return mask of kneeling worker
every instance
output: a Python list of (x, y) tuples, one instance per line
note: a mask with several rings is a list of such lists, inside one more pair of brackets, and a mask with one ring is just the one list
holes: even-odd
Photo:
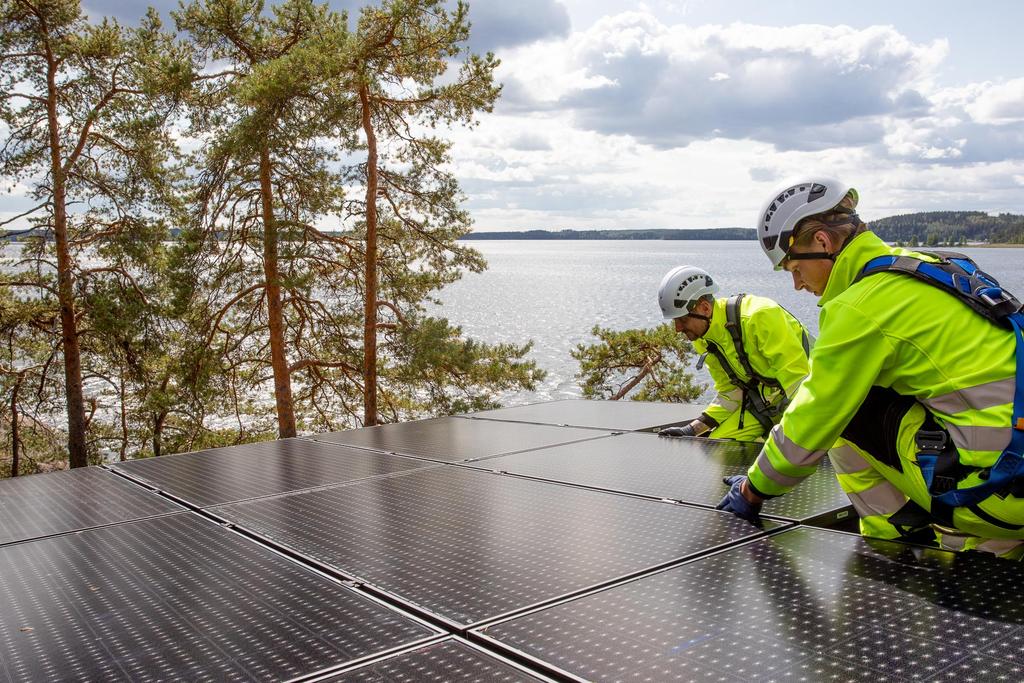
[(778, 420), (797, 387), (808, 371), (809, 335), (796, 318), (775, 302), (763, 297), (742, 294), (724, 299), (715, 299), (719, 287), (705, 270), (692, 266), (680, 266), (669, 272), (662, 280), (658, 297), (665, 320), (673, 320), (676, 331), (686, 336), (705, 360), (718, 393), (703, 414), (688, 425), (660, 430), (664, 436), (699, 436), (709, 431), (712, 438), (752, 441), (763, 439)]
[(756, 522), (762, 500), (786, 493), (811, 473), (825, 453), (841, 435), (853, 448), (832, 462), (862, 519), (862, 531), (892, 537), (920, 530), (934, 531), (943, 547), (956, 550), (978, 549), (1017, 560), (1024, 555), (1024, 314), (1019, 303), (964, 255), (946, 253), (918, 253), (890, 247), (866, 228), (854, 212), (859, 195), (851, 187), (829, 178), (804, 178), (775, 192), (759, 216), (758, 237), (774, 268), (791, 272), (795, 287), (820, 296), (820, 333), (811, 356), (809, 373), (746, 476), (729, 477), (731, 488), (719, 507)]

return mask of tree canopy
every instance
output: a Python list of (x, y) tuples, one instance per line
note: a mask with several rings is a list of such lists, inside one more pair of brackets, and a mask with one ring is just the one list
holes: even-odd
[(458, 182), (448, 170), (451, 126), (472, 126), (499, 96), (494, 56), (469, 53), (466, 5), (435, 0), (387, 0), (350, 17), (314, 0), (285, 0), (268, 8), (259, 0), (192, 0), (173, 12), (177, 32), (166, 29), (152, 10), (137, 28), (107, 20), (88, 22), (76, 0), (0, 0), (4, 142), (0, 150), (2, 176), (28, 184), (37, 205), (4, 225), (19, 238), (17, 260), (5, 263), (0, 282), (0, 385), (12, 419), (0, 422), (13, 475), (68, 456), (54, 445), (66, 437), (72, 467), (111, 457), (123, 458), (494, 406), (502, 392), (533, 388), (544, 373), (527, 357), (531, 345), (489, 345), (468, 338), (446, 320), (426, 313), (439, 288), (486, 266), (480, 254), (457, 241), (471, 226)]

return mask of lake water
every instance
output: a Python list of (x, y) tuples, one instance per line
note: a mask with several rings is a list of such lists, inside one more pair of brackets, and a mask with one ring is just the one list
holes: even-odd
[[(578, 344), (594, 341), (590, 331), (595, 324), (618, 330), (662, 325), (656, 298), (660, 278), (675, 265), (692, 264), (706, 268), (718, 281), (724, 294), (747, 292), (774, 298), (804, 322), (812, 332), (817, 333), (817, 299), (808, 293), (793, 291), (789, 274), (771, 271), (756, 241), (478, 241), (467, 242), (486, 256), (489, 267), (483, 273), (471, 274), (440, 292), (441, 307), (435, 312), (462, 326), (466, 335), (491, 343), (521, 343), (532, 339), (535, 344), (531, 356), (549, 374), (536, 391), (504, 395), (501, 401), (507, 405), (581, 396), (575, 377), (579, 366), (569, 353)], [(960, 248), (1019, 297), (1024, 297), (1024, 248)], [(0, 258), (18, 258), (19, 245), (5, 245)], [(700, 381), (709, 382), (706, 371), (696, 373)], [(710, 388), (700, 400), (705, 403), (711, 396)], [(0, 259), (0, 271), (6, 268)]]
[[(569, 353), (577, 344), (592, 342), (591, 328), (596, 324), (618, 330), (662, 325), (656, 291), (663, 275), (675, 265), (692, 264), (706, 268), (717, 280), (724, 295), (743, 292), (766, 296), (780, 302), (816, 334), (818, 309), (814, 295), (794, 291), (789, 273), (771, 271), (756, 241), (469, 241), (487, 258), (489, 269), (480, 274), (470, 274), (441, 292), (442, 307), (436, 312), (461, 325), (467, 335), (489, 343), (524, 342), (531, 339), (536, 343), (531, 357), (549, 374), (535, 392), (503, 397), (506, 405), (581, 396), (575, 377), (579, 366)], [(1024, 296), (1024, 248), (956, 248), (968, 255), (1018, 297)], [(702, 381), (710, 382), (705, 371), (695, 373)], [(710, 388), (699, 401), (706, 402), (712, 394)]]

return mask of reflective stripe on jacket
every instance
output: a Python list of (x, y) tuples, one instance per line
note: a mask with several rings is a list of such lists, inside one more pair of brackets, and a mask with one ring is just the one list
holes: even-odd
[[(1012, 332), (996, 326), (944, 291), (899, 273), (881, 273), (854, 283), (857, 275), (869, 259), (888, 254), (910, 254), (930, 260), (907, 250), (891, 248), (871, 232), (857, 235), (838, 256), (821, 300), (819, 335), (811, 354), (809, 373), (748, 473), (753, 488), (767, 495), (782, 495), (811, 473), (828, 448), (833, 445), (873, 385), (890, 388), (903, 395), (912, 396), (925, 405), (948, 430), (965, 465), (989, 467), (1009, 442), (1015, 370), (1015, 340)], [(913, 435), (906, 421), (898, 437), (899, 452), (913, 452)], [(931, 507), (926, 492), (906, 492), (927, 510)]]
[[(786, 396), (793, 396), (799, 383), (807, 374), (808, 364), (802, 341), (803, 327), (793, 316), (772, 299), (745, 294), (740, 305), (740, 322), (744, 347), (751, 367), (755, 373), (778, 382), (784, 388)], [(726, 326), (726, 310), (727, 298), (716, 298), (708, 332), (692, 344), (699, 353), (706, 353), (710, 344), (716, 345), (730, 364), (732, 371), (745, 382), (750, 379), (738, 357), (733, 340)], [(705, 411), (706, 415), (721, 425), (740, 408), (742, 392), (732, 381), (714, 355), (708, 355), (705, 362), (714, 383), (717, 394)], [(778, 390), (766, 389), (763, 394), (770, 404), (777, 405), (785, 398)], [(753, 416), (746, 416), (751, 423), (757, 423)]]

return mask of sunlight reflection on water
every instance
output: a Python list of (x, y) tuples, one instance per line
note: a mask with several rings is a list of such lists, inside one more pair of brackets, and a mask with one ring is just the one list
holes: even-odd
[[(793, 291), (790, 275), (772, 271), (755, 241), (529, 241), (469, 241), (486, 257), (489, 267), (484, 273), (469, 275), (441, 292), (441, 314), (462, 327), (466, 335), (491, 343), (521, 343), (531, 339), (536, 343), (531, 356), (549, 375), (535, 393), (525, 392), (504, 397), (506, 405), (581, 396), (574, 376), (579, 367), (569, 352), (578, 344), (593, 341), (590, 330), (595, 324), (616, 329), (651, 327), (662, 323), (656, 300), (657, 288), (663, 275), (675, 265), (690, 264), (702, 266), (718, 279), (724, 293), (754, 293), (775, 299), (802, 320), (812, 332), (817, 333), (817, 299), (808, 293)], [(1017, 296), (1024, 296), (1024, 250), (1011, 248), (963, 248), (955, 249), (969, 255)], [(696, 373), (702, 381), (710, 381), (705, 371)], [(708, 390), (700, 402), (711, 398)]]

